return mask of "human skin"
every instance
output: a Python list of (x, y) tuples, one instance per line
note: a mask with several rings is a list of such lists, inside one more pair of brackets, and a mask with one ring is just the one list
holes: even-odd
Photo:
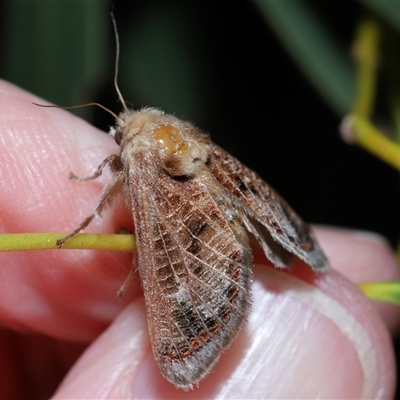
[[(392, 398), (395, 385), (394, 357), (389, 332), (397, 332), (399, 324), (398, 310), (393, 306), (373, 303), (365, 298), (355, 284), (366, 281), (399, 279), (399, 270), (395, 257), (386, 242), (376, 235), (336, 228), (318, 227), (316, 234), (333, 267), (329, 272), (315, 276), (300, 262), (289, 272), (274, 269), (255, 248), (254, 301), (248, 320), (235, 342), (223, 355), (212, 373), (190, 392), (178, 390), (161, 376), (152, 356), (146, 322), (143, 294), (138, 273), (121, 299), (114, 296), (130, 270), (131, 254), (94, 251), (61, 250), (0, 253), (0, 318), (4, 329), (0, 333), (1, 369), (0, 398), (44, 398), (47, 390), (58, 387), (53, 398), (361, 398)], [(107, 173), (94, 181), (84, 183), (68, 180), (71, 171), (81, 176), (90, 175), (105, 157), (119, 150), (113, 139), (63, 109), (35, 107), (31, 102), (46, 103), (42, 100), (4, 81), (0, 81), (0, 165), (1, 205), (0, 226), (3, 233), (34, 232), (67, 232), (77, 227), (83, 218), (91, 214), (98, 202), (101, 189), (111, 176)], [(110, 212), (106, 212), (101, 224), (91, 224), (87, 231), (111, 233), (122, 227), (133, 227), (128, 209), (120, 198)]]

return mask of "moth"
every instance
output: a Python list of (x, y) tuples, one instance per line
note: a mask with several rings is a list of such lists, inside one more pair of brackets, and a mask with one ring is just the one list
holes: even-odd
[[(270, 261), (278, 268), (289, 268), (295, 257), (301, 259), (316, 272), (327, 271), (329, 264), (309, 227), (267, 183), (238, 160), (211, 141), (209, 137), (192, 124), (154, 108), (144, 108), (138, 111), (128, 109), (118, 88), (116, 71), (115, 87), (124, 109), (119, 115), (114, 115), (117, 124), (110, 132), (121, 149), (119, 155), (111, 155), (102, 162), (94, 174), (81, 180), (96, 179), (108, 164), (114, 174), (112, 179), (105, 187), (95, 212), (83, 221), (77, 229), (57, 242), (60, 247), (69, 239), (79, 233), (94, 219), (99, 219), (105, 208), (111, 204), (116, 193), (123, 193), (132, 213), (137, 243), (137, 263), (144, 293), (149, 333), (155, 360), (163, 376), (178, 388), (188, 390), (210, 373), (224, 350), (231, 345), (243, 325), (251, 307), (252, 254), (249, 242), (250, 235), (255, 238)], [(117, 61), (118, 57), (118, 39), (117, 35)]]

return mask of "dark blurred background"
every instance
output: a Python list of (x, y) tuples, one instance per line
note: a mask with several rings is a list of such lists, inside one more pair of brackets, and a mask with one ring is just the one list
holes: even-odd
[[(400, 200), (399, 175), (395, 170), (358, 147), (345, 144), (338, 135), (338, 127), (341, 120), (351, 109), (355, 91), (355, 79), (351, 56), (351, 48), (358, 22), (367, 14), (373, 15), (396, 33), (400, 30), (400, 3), (359, 1), (329, 2), (299, 0), (294, 2), (220, 1), (203, 0), (198, 2), (142, 0), (129, 1), (115, 0), (113, 6), (120, 37), (121, 49), (119, 85), (126, 101), (135, 109), (146, 105), (158, 107), (192, 121), (211, 135), (213, 140), (256, 171), (281, 194), (307, 221), (379, 232), (390, 240), (393, 246), (398, 242), (400, 222)], [(56, 104), (67, 106), (97, 101), (117, 112), (121, 109), (113, 85), (115, 42), (109, 15), (110, 5), (109, 1), (45, 2), (25, 2), (9, 1), (0, 3), (0, 76)], [(88, 108), (77, 112), (106, 132), (113, 123), (109, 115), (100, 109)], [(388, 125), (385, 94), (380, 92), (377, 119)], [(400, 53), (392, 52), (390, 56), (398, 58)]]
[[(276, 33), (284, 22), (283, 30), (289, 31), (294, 25), (281, 20), (270, 11), (261, 8), (265, 3), (248, 1), (226, 2), (203, 1), (192, 2), (140, 0), (133, 2), (115, 0), (113, 6), (120, 36), (121, 50), (119, 85), (126, 101), (136, 108), (149, 104), (191, 120), (211, 135), (212, 139), (259, 173), (269, 183), (308, 221), (376, 231), (386, 236), (394, 246), (399, 237), (400, 207), (399, 179), (396, 171), (357, 147), (349, 146), (339, 138), (338, 129), (341, 119), (350, 108), (355, 86), (351, 57), (351, 47), (357, 23), (369, 10), (362, 2), (350, 1), (344, 3), (312, 1), (283, 2), (305, 28), (315, 24), (311, 39), (304, 34), (306, 42), (316, 41), (313, 61), (299, 69), (295, 52), (302, 54), (301, 44), (294, 43), (294, 49), (286, 51)], [(113, 86), (115, 44), (109, 15), (110, 5), (108, 1), (93, 2), (1, 2), (1, 49), (0, 76), (57, 104), (67, 105), (97, 100), (117, 113), (120, 109)], [(335, 60), (335, 55), (347, 67), (342, 93), (329, 103), (328, 89), (315, 89), (319, 77), (312, 73), (313, 62), (328, 62), (322, 80), (335, 87), (338, 74), (330, 59)], [(79, 112), (106, 132), (113, 121), (104, 111), (91, 108)], [(326, 46), (318, 49), (318, 40), (327, 35), (340, 56)]]

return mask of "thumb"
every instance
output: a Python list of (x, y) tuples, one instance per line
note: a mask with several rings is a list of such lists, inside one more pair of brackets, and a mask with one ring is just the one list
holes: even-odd
[(148, 338), (143, 300), (139, 299), (126, 308), (103, 335), (96, 340), (61, 385), (54, 397), (73, 398), (233, 398), (389, 398), (394, 385), (394, 369), (390, 340), (385, 328), (370, 304), (354, 286), (333, 270), (319, 277), (315, 286), (286, 273), (258, 265), (255, 269), (255, 281), (253, 287), (254, 305), (247, 324), (233, 345), (221, 358), (214, 371), (192, 391), (186, 392), (177, 389), (161, 376), (153, 358)]

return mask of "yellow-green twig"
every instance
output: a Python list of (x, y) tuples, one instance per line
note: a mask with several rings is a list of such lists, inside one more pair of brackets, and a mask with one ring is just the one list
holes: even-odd
[(379, 62), (379, 30), (377, 24), (373, 21), (368, 19), (362, 22), (359, 27), (354, 48), (354, 52), (357, 69), (357, 90), (356, 99), (352, 113), (365, 118), (369, 118), (371, 115), (374, 103), (376, 88), (377, 74), (377, 70)]
[(400, 281), (396, 281), (376, 282), (364, 283), (359, 285), (359, 287), (364, 293), (368, 297), (375, 300), (393, 303), (393, 304), (400, 305)]
[[(135, 245), (135, 240), (133, 235), (117, 234), (79, 234), (65, 243), (62, 248), (65, 249), (91, 249), (132, 252)], [(56, 249), (60, 248), (56, 244), (56, 240), (68, 235), (68, 233), (22, 233), (20, 234), (4, 234), (0, 235), (0, 252), (11, 251), (31, 250), (52, 249)]]
[(390, 165), (400, 171), (400, 147), (397, 143), (386, 136), (366, 119), (354, 114), (347, 116), (341, 126), (342, 137), (349, 143), (354, 142)]
[(351, 114), (344, 119), (341, 128), (341, 132), (344, 139), (350, 143), (355, 143), (362, 147), (395, 168), (400, 170), (400, 145), (391, 139), (372, 124), (370, 120), (375, 99), (376, 86), (377, 82), (377, 72), (379, 57), (379, 27), (373, 20), (365, 20), (359, 27), (355, 44), (355, 53), (357, 69), (357, 91), (355, 103)]

